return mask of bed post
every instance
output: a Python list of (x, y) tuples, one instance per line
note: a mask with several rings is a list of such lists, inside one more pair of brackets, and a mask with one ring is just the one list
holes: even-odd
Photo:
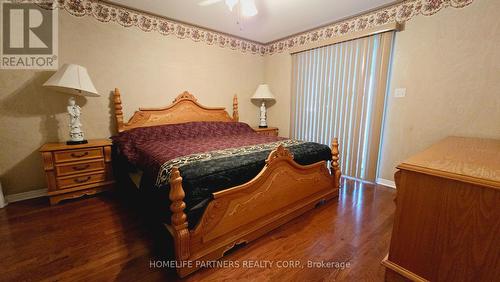
[(239, 120), (238, 105), (238, 101), (236, 93), (233, 98), (233, 121), (238, 122)]
[(117, 124), (118, 132), (122, 132), (123, 130), (123, 119), (122, 104), (119, 89), (117, 88), (115, 88), (113, 98), (113, 100), (115, 108), (115, 116)]
[(339, 148), (338, 139), (334, 137), (332, 144), (332, 149), (331, 147), (332, 153), (332, 160), (331, 165), (332, 175), (334, 175), (335, 181), (335, 189), (340, 189), (340, 184), (341, 172), (339, 164), (339, 151), (338, 146)]
[(177, 261), (183, 261), (188, 259), (190, 255), (189, 246), (189, 234), (187, 217), (184, 211), (186, 205), (184, 201), (185, 194), (182, 187), (182, 178), (177, 167), (173, 167), (171, 170), (170, 181), (169, 180), (170, 188), (169, 197), (171, 202), (170, 209), (172, 211), (171, 222), (174, 240), (175, 250), (175, 256)]

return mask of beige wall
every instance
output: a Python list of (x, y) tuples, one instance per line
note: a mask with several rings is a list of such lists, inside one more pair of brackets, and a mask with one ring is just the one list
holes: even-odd
[[(83, 109), (83, 123), (87, 138), (110, 137), (114, 127), (110, 109), (110, 91), (115, 87), (120, 87), (127, 119), (138, 106), (156, 106), (169, 103), (181, 91), (188, 90), (195, 94), (203, 104), (210, 106), (225, 106), (231, 110), (232, 94), (237, 93), (240, 99), (240, 120), (253, 124), (257, 123), (258, 107), (249, 101), (257, 85), (265, 81), (269, 84), (277, 99), (269, 108), (269, 125), (279, 127), (281, 136), (289, 136), (291, 78), (291, 56), (285, 53), (264, 57), (239, 52), (154, 33), (146, 33), (134, 28), (124, 28), (116, 24), (103, 24), (90, 17), (76, 18), (60, 12), (60, 63), (68, 62), (81, 64), (87, 67), (97, 89), (103, 96), (99, 98), (79, 99)], [(480, 0), (463, 9), (445, 9), (432, 17), (416, 16), (406, 26), (406, 30), (396, 35), (394, 56), (383, 143), (379, 177), (391, 180), (395, 165), (407, 157), (447, 135), (479, 136), (500, 138), (500, 44), (498, 12), (500, 0)], [(65, 140), (67, 135), (67, 118), (64, 112), (67, 97), (41, 88), (41, 84), (50, 76), (52, 72), (16, 71), (0, 71), (0, 179), (7, 195), (46, 187), (37, 148), (45, 142)], [(391, 94), (396, 87), (407, 87), (407, 98), (393, 98)]]
[[(114, 129), (114, 122), (111, 117), (110, 104), (110, 91), (117, 87), (121, 89), (125, 115), (127, 120), (138, 106), (157, 106), (169, 104), (178, 93), (187, 90), (196, 95), (201, 103), (210, 106), (226, 106), (232, 113), (232, 96), (238, 94), (240, 105), (240, 119), (251, 124), (257, 124), (258, 107), (250, 103), (250, 98), (258, 84), (264, 82), (264, 57), (258, 55), (246, 54), (185, 39), (181, 40), (171, 36), (166, 37), (157, 33), (146, 33), (134, 28), (125, 28), (113, 23), (104, 24), (90, 17), (76, 18), (60, 11), (59, 38), (59, 52), (60, 64), (68, 62), (86, 66), (98, 91), (102, 96), (98, 98), (78, 99), (83, 111), (82, 120), (87, 139), (109, 137)], [(54, 72), (16, 71), (0, 71), (0, 170), (2, 186), (5, 194), (13, 194), (46, 187), (38, 149), (45, 142), (67, 140), (67, 117), (64, 112), (68, 96), (44, 89), (40, 86)]]
[(289, 136), (290, 119), (291, 97), (292, 62), (291, 57), (287, 52), (270, 56), (266, 56), (265, 61), (265, 81), (268, 83), (271, 90), (276, 99), (275, 103), (268, 108), (268, 126), (275, 126), (279, 128), (279, 135), (287, 137)]
[[(384, 128), (381, 162), (379, 168), (379, 177), (393, 181), (394, 167), (406, 158), (420, 151), (448, 135), (500, 138), (500, 20), (498, 12), (500, 8), (500, 0), (480, 0), (463, 9), (445, 9), (435, 16), (427, 17), (420, 16), (407, 23), (404, 31), (397, 34), (394, 47), (392, 72)], [(394, 98), (394, 88), (406, 87), (407, 93), (405, 98)]]
[[(498, 12), (500, 8), (500, 0), (480, 0), (463, 9), (445, 9), (432, 17), (417, 16), (407, 23), (404, 31), (397, 33), (395, 40), (392, 70), (383, 136), (379, 177), (392, 181), (395, 166), (406, 158), (448, 135), (455, 135), (500, 138), (500, 22)], [(265, 68), (265, 78), (278, 98), (288, 103), (285, 108), (271, 107), (269, 114), (269, 124), (279, 125), (282, 132), (288, 132), (290, 111), (291, 63), (290, 55), (286, 53), (266, 57)], [(407, 87), (407, 96), (403, 98), (393, 98), (394, 88)]]

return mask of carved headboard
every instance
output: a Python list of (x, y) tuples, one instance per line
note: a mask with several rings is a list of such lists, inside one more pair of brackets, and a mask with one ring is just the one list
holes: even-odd
[(133, 114), (132, 118), (128, 122), (124, 122), (122, 107), (122, 103), (119, 89), (115, 87), (114, 95), (115, 115), (119, 132), (139, 127), (143, 127), (159, 125), (180, 123), (198, 121), (221, 121), (230, 122), (239, 120), (237, 95), (233, 99), (233, 115), (231, 117), (224, 107), (207, 107), (199, 104), (194, 96), (186, 91), (178, 95), (174, 100), (171, 105), (160, 108), (141, 108)]

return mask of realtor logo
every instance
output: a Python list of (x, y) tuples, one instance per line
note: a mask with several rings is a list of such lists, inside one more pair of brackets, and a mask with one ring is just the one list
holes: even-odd
[(48, 3), (42, 4), (8, 1), (4, 1), (0, 3), (0, 13), (2, 26), (1, 31), (1, 41), (0, 64), (0, 69), (58, 69), (57, 56), (57, 25), (58, 21), (57, 12), (57, 8), (50, 9), (52, 4)]

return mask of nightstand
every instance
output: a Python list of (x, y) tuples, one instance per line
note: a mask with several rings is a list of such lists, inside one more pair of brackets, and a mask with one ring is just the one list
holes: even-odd
[(255, 132), (256, 130), (256, 133), (264, 135), (277, 136), (278, 136), (279, 130), (277, 127), (268, 127), (266, 128), (252, 127)]
[(58, 204), (61, 200), (94, 194), (112, 188), (114, 183), (111, 159), (111, 141), (106, 139), (101, 140), (89, 140), (87, 144), (71, 145), (67, 145), (64, 143), (48, 143), (42, 146), (39, 151), (41, 152), (48, 186), (48, 194), (51, 205)]

